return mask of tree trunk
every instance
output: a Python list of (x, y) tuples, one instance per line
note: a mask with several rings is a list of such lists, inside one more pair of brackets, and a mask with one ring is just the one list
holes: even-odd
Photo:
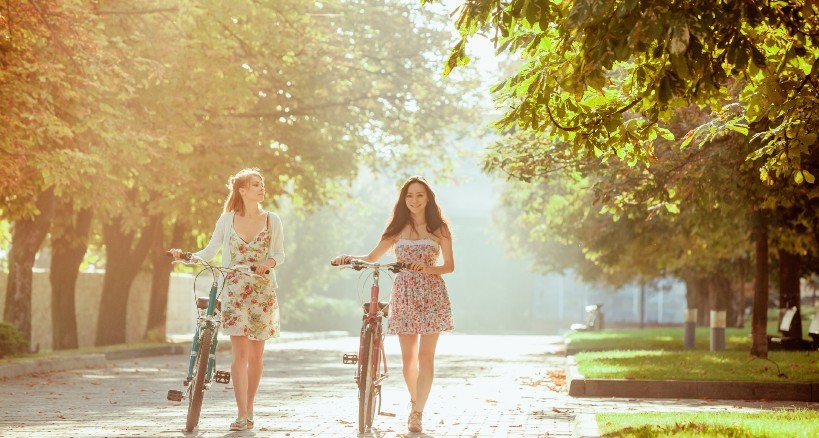
[(106, 267), (103, 283), (103, 287), (97, 326), (96, 345), (101, 346), (126, 342), (126, 331), (127, 305), (130, 288), (146, 257), (152, 240), (155, 235), (154, 229), (158, 226), (160, 222), (158, 217), (151, 218), (147, 226), (141, 230), (138, 240), (134, 232), (126, 232), (122, 230), (122, 217), (117, 217), (107, 224), (103, 224), (103, 236), (106, 247)]
[(639, 310), (640, 313), (639, 318), (639, 325), (640, 329), (643, 329), (645, 325), (645, 306), (646, 294), (645, 287), (645, 283), (641, 278), (640, 285)]
[(784, 250), (779, 250), (779, 262), (780, 273), (779, 277), (780, 287), (780, 300), (779, 304), (780, 314), (780, 321), (786, 310), (792, 307), (797, 307), (796, 318), (799, 323), (796, 324), (795, 331), (790, 335), (802, 339), (802, 330), (800, 306), (800, 279), (801, 275), (800, 264), (801, 260), (799, 256)]
[(183, 234), (186, 228), (184, 224), (177, 222), (173, 227), (170, 244), (166, 245), (162, 226), (157, 227), (157, 235), (154, 241), (152, 253), (152, 279), (151, 296), (145, 338), (149, 340), (165, 340), (166, 332), (167, 310), (170, 276), (173, 267), (171, 261), (165, 252), (171, 248), (178, 248), (181, 244)]
[(50, 227), (54, 214), (54, 193), (53, 188), (49, 188), (39, 194), (36, 204), (39, 214), (31, 220), (19, 220), (14, 223), (9, 260), (9, 273), (7, 282), (4, 319), (18, 328), (27, 342), (31, 342), (31, 310), (33, 277), (32, 270), (36, 255)]
[(711, 336), (710, 351), (725, 351), (725, 333), (727, 318), (727, 306), (731, 293), (730, 281), (719, 275), (713, 275), (708, 280)]
[(730, 281), (721, 275), (715, 275), (709, 278), (709, 306), (711, 310), (723, 311), (727, 311), (728, 303), (730, 299), (732, 291)]
[(57, 209), (59, 213), (55, 219), (51, 240), (52, 254), (49, 276), (51, 287), (52, 348), (56, 350), (78, 348), (78, 339), (75, 302), (76, 294), (76, 284), (79, 273), (79, 269), (87, 249), (87, 240), (92, 221), (93, 211), (85, 208), (76, 213), (72, 202), (60, 200), (57, 204)]
[(684, 324), (684, 347), (687, 349), (693, 349), (695, 346), (696, 331), (698, 300), (698, 294), (694, 280), (687, 278), (685, 279), (686, 289), (686, 299), (687, 303), (685, 311)]
[(697, 325), (701, 327), (708, 327), (710, 322), (709, 307), (709, 288), (708, 279), (704, 277), (697, 277), (693, 283), (695, 292), (697, 295), (697, 300), (696, 300), (698, 312), (697, 313)]
[(745, 294), (746, 261), (745, 257), (742, 257), (739, 261), (739, 274), (738, 295), (739, 312), (737, 321), (736, 328), (744, 328), (746, 303)]
[(767, 315), (769, 286), (768, 257), (768, 235), (766, 226), (762, 225), (757, 225), (755, 232), (755, 263), (754, 294), (752, 308), (752, 340), (751, 355), (761, 358), (767, 358), (768, 354), (767, 335)]

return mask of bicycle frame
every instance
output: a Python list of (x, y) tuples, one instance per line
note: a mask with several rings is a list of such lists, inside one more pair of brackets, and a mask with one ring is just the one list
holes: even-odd
[[(371, 370), (363, 370), (364, 366), (368, 361), (359, 360), (358, 363), (356, 381), (360, 384), (366, 380), (361, 379), (365, 372), (369, 372), (372, 377), (372, 384), (377, 387), (382, 381), (388, 377), (388, 372), (385, 352), (383, 348), (383, 340), (384, 336), (382, 328), (383, 314), (379, 308), (379, 270), (376, 269), (373, 274), (373, 284), (371, 288), (371, 294), (369, 306), (369, 311), (364, 317), (360, 337), (359, 358), (363, 358), (366, 347), (365, 344), (365, 334), (368, 327), (373, 331), (373, 345), (372, 356), (374, 360), (370, 361), (372, 365)], [(384, 369), (382, 374), (378, 376), (378, 366), (379, 362), (383, 364)]]
[(200, 337), (203, 329), (210, 328), (212, 335), (212, 339), (206, 377), (206, 381), (208, 385), (212, 383), (213, 373), (215, 366), (215, 354), (217, 349), (218, 339), (218, 332), (220, 327), (221, 321), (215, 317), (215, 306), (218, 289), (218, 276), (214, 274), (214, 279), (209, 294), (208, 306), (205, 314), (198, 317), (196, 330), (193, 337), (192, 346), (190, 354), (188, 375), (186, 381), (190, 382), (193, 378), (195, 363), (200, 344)]

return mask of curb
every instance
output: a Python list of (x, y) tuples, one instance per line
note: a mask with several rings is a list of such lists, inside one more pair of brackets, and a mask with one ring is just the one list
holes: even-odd
[(742, 382), (724, 381), (641, 380), (613, 379), (586, 379), (578, 372), (573, 356), (567, 358), (567, 379), (569, 383), (569, 396), (576, 397), (656, 398), (661, 399), (698, 399), (787, 401), (819, 402), (819, 384), (813, 383)]
[[(191, 340), (186, 341), (174, 342), (153, 347), (145, 347), (98, 353), (57, 356), (40, 359), (30, 359), (8, 364), (0, 364), (0, 380), (26, 375), (89, 368), (102, 368), (108, 365), (109, 361), (167, 355), (188, 354), (190, 350)], [(348, 332), (313, 332), (277, 338), (270, 343), (284, 343), (300, 341), (325, 339), (348, 336)], [(230, 351), (230, 346), (229, 338), (220, 338), (216, 351)]]
[(98, 368), (106, 366), (106, 359), (105, 354), (89, 354), (66, 357), (57, 357), (39, 360), (23, 361), (5, 365), (0, 365), (0, 379), (6, 379), (28, 374), (45, 373), (59, 371), (64, 371), (69, 369), (92, 368)]
[(572, 438), (597, 438), (601, 436), (595, 414), (579, 414), (575, 416)]

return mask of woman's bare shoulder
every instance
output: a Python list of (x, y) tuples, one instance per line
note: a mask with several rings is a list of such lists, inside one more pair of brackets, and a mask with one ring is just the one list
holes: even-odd
[(452, 237), (449, 228), (445, 225), (431, 233), (433, 240), (437, 241), (439, 244), (446, 240), (451, 240)]

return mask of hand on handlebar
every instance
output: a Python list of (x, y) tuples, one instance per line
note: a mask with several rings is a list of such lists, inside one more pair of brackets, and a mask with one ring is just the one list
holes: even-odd
[(174, 248), (167, 251), (166, 254), (173, 257), (176, 260), (180, 259), (183, 254), (183, 250)]
[(407, 263), (406, 265), (406, 269), (417, 272), (424, 273), (426, 272), (426, 265), (419, 263)]
[(202, 259), (189, 252), (184, 252), (180, 249), (171, 249), (166, 252), (167, 256), (172, 256), (175, 261), (181, 260), (187, 263), (194, 262)]
[(269, 266), (269, 265), (265, 263), (261, 263), (257, 265), (252, 265), (249, 270), (253, 273), (257, 275), (261, 275), (268, 274), (273, 267), (275, 267), (275, 262), (274, 262), (273, 266)]
[(350, 263), (353, 258), (352, 256), (347, 255), (343, 255), (335, 258), (331, 260), (330, 264), (332, 265), (330, 266), (337, 266), (350, 264)]

